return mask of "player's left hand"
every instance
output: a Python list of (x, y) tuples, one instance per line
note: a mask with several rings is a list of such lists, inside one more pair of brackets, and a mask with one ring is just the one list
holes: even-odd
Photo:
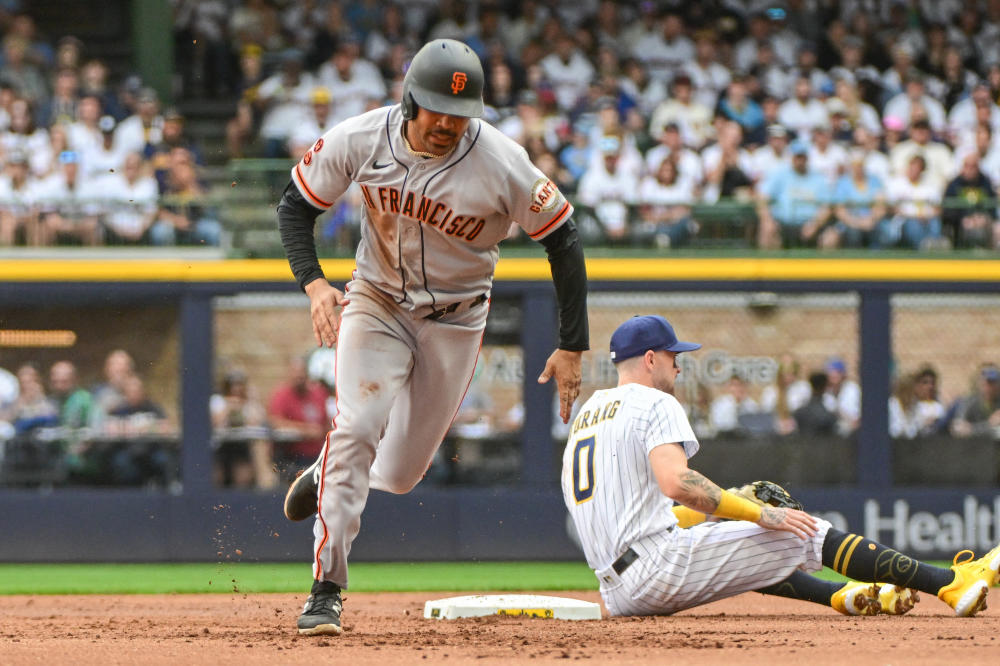
[(542, 384), (547, 383), (551, 378), (555, 377), (560, 399), (560, 416), (564, 424), (568, 423), (571, 413), (572, 406), (578, 396), (581, 382), (581, 366), (582, 352), (556, 349), (547, 360), (543, 371), (537, 381)]
[(791, 532), (804, 540), (809, 538), (816, 534), (817, 528), (816, 519), (808, 513), (796, 509), (775, 507), (766, 504), (762, 509), (762, 514), (757, 524), (768, 529)]

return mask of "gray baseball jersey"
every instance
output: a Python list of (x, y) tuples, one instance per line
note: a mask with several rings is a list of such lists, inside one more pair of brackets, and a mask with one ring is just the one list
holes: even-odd
[[(640, 384), (626, 384), (615, 388), (597, 391), (581, 408), (573, 423), (564, 453), (561, 483), (565, 503), (575, 525), (589, 566), (596, 571), (605, 604), (613, 615), (665, 614), (774, 584), (788, 577), (797, 567), (811, 571), (821, 569), (822, 543), (830, 524), (820, 520), (818, 534), (805, 542), (789, 532), (772, 531), (744, 521), (707, 522), (688, 529), (679, 528), (672, 510), (674, 502), (660, 491), (649, 460), (649, 453), (658, 446), (682, 445), (689, 459), (700, 448), (682, 406), (673, 396)], [(630, 548), (639, 557), (619, 574), (612, 564)]]
[(402, 137), (402, 112), (398, 105), (374, 110), (340, 123), (321, 137), (292, 170), (292, 178), (305, 198), (316, 207), (326, 210), (354, 181), (360, 185), (364, 201), (361, 243), (357, 252), (357, 278), (368, 281), (413, 311), (426, 306), (434, 307), (475, 297), (489, 290), (498, 256), (498, 243), (507, 236), (511, 221), (517, 222), (535, 241), (545, 237), (569, 218), (573, 209), (552, 182), (532, 164), (523, 148), (486, 123), (474, 118), (456, 148), (445, 157), (425, 159), (411, 152)]
[[(491, 288), (499, 242), (505, 238), (514, 220), (534, 239), (542, 239), (569, 219), (573, 209), (551, 181), (530, 162), (524, 149), (486, 123), (473, 119), (451, 154), (430, 159), (412, 152), (403, 139), (403, 117), (399, 106), (374, 110), (340, 123), (320, 138), (293, 169), (292, 179), (304, 197), (318, 208), (327, 208), (355, 181), (363, 194), (362, 238), (357, 252), (355, 277), (347, 286), (349, 304), (344, 308), (337, 346), (337, 416), (319, 458), (319, 510), (314, 528), (314, 578), (348, 586), (347, 559), (370, 488), (405, 494), (420, 481), (453, 420), (473, 374), (488, 312), (483, 303)], [(433, 312), (443, 312), (441, 317), (426, 318)]]

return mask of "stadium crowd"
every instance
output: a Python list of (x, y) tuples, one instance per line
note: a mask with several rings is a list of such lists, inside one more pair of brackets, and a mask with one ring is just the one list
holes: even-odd
[[(735, 217), (758, 246), (996, 248), (1000, 240), (994, 192), (1000, 180), (1000, 1), (920, 0), (737, 0), (616, 2), (612, 0), (504, 1), (172, 0), (176, 80), (174, 99), (232, 99), (235, 111), (225, 128), (226, 156), (298, 157), (326, 128), (351, 115), (397, 101), (407, 60), (426, 39), (452, 37), (468, 43), (484, 61), (489, 120), (526, 148), (535, 162), (578, 202), (584, 228), (589, 221), (603, 240), (677, 248), (698, 238), (705, 208), (737, 201), (749, 214)], [(205, 204), (207, 185), (199, 175), (202, 152), (184, 133), (185, 119), (133, 73), (112, 82), (107, 63), (87, 56), (85, 44), (69, 34), (53, 40), (40, 35), (29, 11), (0, 15), (3, 66), (0, 72), (0, 244), (218, 244), (223, 234), (218, 211)]]

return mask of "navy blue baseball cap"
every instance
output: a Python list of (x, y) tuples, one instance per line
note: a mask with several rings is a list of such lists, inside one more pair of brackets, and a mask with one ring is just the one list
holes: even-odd
[(663, 316), (653, 315), (634, 316), (621, 324), (611, 336), (610, 347), (612, 361), (616, 363), (643, 354), (648, 350), (659, 351), (685, 352), (700, 349), (701, 344), (679, 341), (670, 323)]

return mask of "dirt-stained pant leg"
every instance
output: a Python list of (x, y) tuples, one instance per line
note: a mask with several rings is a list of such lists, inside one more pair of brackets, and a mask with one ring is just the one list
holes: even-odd
[(420, 481), (453, 420), (473, 374), (489, 309), (484, 306), (453, 313), (438, 321), (416, 317), (385, 300), (364, 283), (351, 282), (350, 305), (344, 310), (337, 350), (337, 418), (320, 457), (324, 476), (320, 488), (319, 510), (314, 527), (314, 578), (348, 586), (347, 560), (353, 540), (357, 536), (369, 488), (405, 494)]
[(369, 473), (379, 440), (386, 427), (393, 402), (404, 387), (414, 361), (414, 337), (399, 309), (360, 285), (353, 283), (350, 293), (351, 304), (344, 309), (337, 349), (337, 401), (338, 413), (320, 456), (322, 471), (319, 493), (319, 510), (314, 526), (314, 577), (347, 587), (347, 559), (351, 545), (360, 528), (360, 517), (366, 503), (369, 489)]
[(454, 313), (438, 321), (422, 319), (416, 322), (418, 349), (408, 383), (393, 405), (387, 430), (379, 446), (371, 472), (371, 488), (397, 493), (407, 493), (422, 479), (451, 424), (459, 408), (474, 372), (489, 309), (481, 305), (471, 310)]

